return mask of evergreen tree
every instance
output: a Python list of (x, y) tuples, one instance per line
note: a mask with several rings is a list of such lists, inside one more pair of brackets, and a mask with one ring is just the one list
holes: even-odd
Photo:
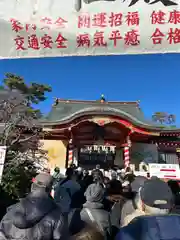
[(11, 198), (18, 199), (25, 196), (28, 192), (31, 184), (31, 179), (35, 176), (37, 169), (37, 165), (42, 158), (44, 158), (44, 151), (40, 150), (40, 139), (43, 138), (40, 124), (37, 119), (37, 112), (40, 112), (39, 109), (34, 109), (32, 105), (37, 104), (46, 99), (45, 93), (51, 91), (51, 87), (42, 84), (32, 83), (28, 85), (23, 78), (10, 73), (8, 73), (3, 81), (0, 92), (0, 122), (1, 126), (0, 143), (1, 146), (7, 146), (6, 161), (5, 159), (4, 169), (1, 186), (5, 192), (9, 194)]
[(39, 84), (35, 82), (33, 82), (29, 84), (26, 83), (23, 77), (10, 73), (6, 73), (0, 89), (4, 90), (4, 89), (12, 91), (12, 90), (16, 90), (18, 91), (25, 96), (26, 99), (29, 107), (29, 110), (34, 112), (36, 118), (40, 118), (42, 115), (39, 109), (37, 109), (35, 110), (32, 106), (32, 105), (36, 105), (41, 102), (45, 100), (46, 100), (46, 96), (45, 96), (47, 92), (51, 92), (53, 90), (52, 89), (49, 85), (43, 84)]

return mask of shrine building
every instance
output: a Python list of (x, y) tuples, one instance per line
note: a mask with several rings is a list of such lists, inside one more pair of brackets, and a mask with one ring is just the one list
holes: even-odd
[(43, 148), (47, 151), (50, 165), (53, 169), (56, 165), (63, 169), (73, 163), (79, 166), (90, 168), (99, 163), (103, 169), (114, 165), (121, 166), (129, 166), (130, 164), (137, 170), (139, 170), (139, 164), (143, 162), (148, 163), (172, 163), (179, 164), (180, 130), (175, 128), (157, 124), (146, 119), (139, 105), (139, 101), (129, 102), (120, 102), (108, 101), (102, 96), (100, 100), (94, 101), (68, 100), (56, 99), (49, 114), (45, 118), (41, 120), (43, 127), (43, 131), (46, 133), (43, 140)]

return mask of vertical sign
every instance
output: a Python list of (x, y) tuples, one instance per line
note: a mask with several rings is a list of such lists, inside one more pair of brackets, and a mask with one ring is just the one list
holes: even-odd
[(1, 181), (4, 167), (4, 163), (6, 154), (6, 146), (0, 146), (0, 183)]

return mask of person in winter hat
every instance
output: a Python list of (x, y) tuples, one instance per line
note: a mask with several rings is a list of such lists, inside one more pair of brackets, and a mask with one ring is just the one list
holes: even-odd
[(83, 177), (83, 168), (82, 167), (78, 167), (76, 170), (77, 177), (77, 181), (80, 183)]
[(104, 189), (99, 183), (95, 183), (90, 185), (89, 186), (85, 192), (86, 202), (87, 203), (83, 204), (83, 208), (81, 211), (81, 218), (85, 223), (89, 224), (94, 223), (98, 226), (100, 231), (105, 234), (105, 232), (110, 230), (110, 225), (111, 227), (110, 220), (109, 212), (105, 210), (104, 211), (104, 207), (103, 203), (105, 192), (104, 193)]
[(138, 198), (136, 202), (136, 210), (131, 214), (124, 218), (124, 225), (128, 225), (135, 217), (147, 215), (164, 215), (169, 214), (169, 213), (172, 209), (174, 206), (174, 200), (172, 192), (167, 183), (157, 178), (152, 178), (146, 181), (145, 181), (143, 186), (139, 189)]
[(0, 240), (12, 240), (16, 239), (23, 240), (23, 239), (30, 240), (68, 240), (68, 233), (67, 224), (60, 210), (51, 197), (50, 194), (53, 182), (53, 178), (49, 174), (45, 173), (39, 173), (33, 180), (31, 191), (26, 198), (22, 199), (18, 203), (14, 205), (9, 208), (7, 214), (3, 218), (0, 224)]
[(127, 167), (126, 170), (124, 180), (129, 181), (131, 183), (134, 181), (135, 177), (135, 176), (132, 169), (129, 167)]
[(58, 182), (62, 180), (64, 176), (60, 173), (60, 168), (59, 167), (55, 167), (53, 175), (53, 188), (55, 188), (58, 183)]
[(93, 178), (93, 179), (98, 178), (101, 180), (102, 183), (103, 181), (104, 176), (100, 168), (100, 165), (96, 165), (96, 167), (91, 173), (91, 174)]
[[(61, 209), (63, 213), (63, 214), (67, 215), (69, 213), (71, 206), (71, 202), (74, 195), (75, 193), (76, 195), (78, 191), (79, 193), (81, 189), (81, 187), (77, 181), (77, 177), (76, 170), (75, 172), (72, 168), (68, 168), (66, 171), (66, 178), (65, 178), (57, 184), (55, 190), (54, 195), (54, 199), (55, 201)], [(79, 201), (78, 202), (79, 204)]]
[(111, 209), (111, 223), (113, 227), (113, 232), (114, 230), (115, 234), (119, 231), (119, 227), (124, 225), (125, 224), (124, 222), (126, 217), (131, 214), (136, 210), (137, 194), (140, 188), (141, 187), (142, 187), (144, 183), (147, 179), (146, 178), (141, 176), (137, 176), (135, 180), (131, 183), (131, 190), (133, 191), (132, 198), (133, 199), (128, 199), (121, 196), (121, 198), (115, 203)]
[(107, 189), (107, 191), (108, 195), (117, 194), (121, 194), (122, 192), (122, 185), (120, 181), (118, 180), (117, 179), (117, 175), (116, 171), (112, 171), (111, 174), (111, 179), (108, 184)]
[(92, 175), (90, 175), (88, 170), (83, 170), (83, 176), (80, 183), (82, 190), (85, 192), (88, 186), (93, 183), (93, 179)]

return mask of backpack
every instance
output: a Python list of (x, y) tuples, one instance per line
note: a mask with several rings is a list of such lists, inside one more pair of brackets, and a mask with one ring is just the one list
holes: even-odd
[(104, 240), (111, 240), (112, 238), (112, 233), (111, 229), (112, 231), (111, 226), (112, 228), (110, 218), (109, 219), (109, 227), (104, 229), (105, 228), (100, 227), (102, 226), (100, 225), (96, 222), (94, 217), (91, 212), (88, 208), (85, 208), (85, 210), (88, 216), (92, 223), (95, 223), (100, 231), (102, 232), (104, 236)]

